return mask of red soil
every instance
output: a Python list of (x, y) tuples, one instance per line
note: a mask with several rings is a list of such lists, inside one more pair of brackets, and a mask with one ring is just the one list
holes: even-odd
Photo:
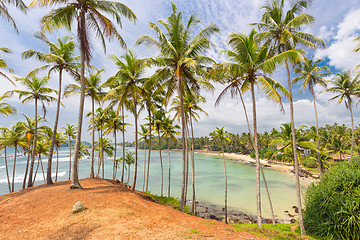
[[(70, 181), (58, 182), (51, 186), (39, 186), (5, 195), (0, 196), (0, 239), (123, 239), (262, 239), (247, 233), (234, 232), (233, 227), (214, 220), (207, 220), (197, 217), (188, 215), (166, 206), (155, 203), (149, 197), (138, 192), (132, 192), (122, 184), (107, 180), (93, 179), (86, 179), (79, 181), (85, 190), (69, 191)], [(75, 214), (71, 213), (73, 205), (80, 200), (89, 210)]]

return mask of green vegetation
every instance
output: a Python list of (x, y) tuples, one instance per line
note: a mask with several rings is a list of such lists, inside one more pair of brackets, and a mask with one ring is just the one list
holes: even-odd
[(248, 232), (255, 235), (271, 239), (278, 240), (288, 240), (297, 239), (310, 240), (313, 238), (309, 237), (303, 237), (300, 235), (300, 231), (299, 227), (295, 224), (275, 224), (277, 225), (269, 224), (263, 224), (261, 229), (257, 228), (256, 224), (244, 224), (232, 223), (234, 224), (229, 224), (237, 229), (234, 231), (244, 232)]
[(304, 213), (304, 219), (306, 228), (309, 233), (315, 236), (323, 237), (325, 239), (360, 239), (360, 160), (354, 160), (350, 162), (339, 163), (324, 175), (318, 184), (312, 184), (308, 189), (305, 199), (305, 203), (306, 209)]
[[(146, 192), (154, 201), (160, 204), (167, 206), (169, 206), (175, 209), (179, 210), (180, 202), (179, 198), (170, 197), (162, 196), (155, 195), (150, 193), (151, 192)], [(191, 211), (187, 206), (184, 206), (183, 212), (184, 212), (190, 215), (194, 215)]]

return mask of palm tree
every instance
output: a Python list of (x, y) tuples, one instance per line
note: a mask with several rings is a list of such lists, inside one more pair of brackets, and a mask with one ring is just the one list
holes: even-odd
[(91, 57), (90, 32), (90, 28), (96, 32), (96, 36), (100, 37), (105, 51), (105, 37), (111, 38), (115, 37), (119, 40), (122, 47), (126, 46), (124, 41), (116, 29), (113, 23), (104, 15), (100, 12), (111, 15), (116, 19), (117, 23), (121, 28), (121, 15), (131, 20), (135, 21), (136, 17), (134, 13), (127, 7), (123, 3), (111, 1), (89, 0), (84, 1), (82, 0), (61, 0), (55, 2), (51, 0), (43, 0), (45, 1), (34, 0), (30, 5), (30, 7), (40, 6), (45, 7), (54, 5), (63, 4), (64, 6), (51, 10), (49, 14), (45, 16), (41, 19), (42, 27), (42, 31), (51, 31), (55, 29), (64, 28), (70, 30), (76, 21), (78, 27), (77, 30), (78, 39), (80, 44), (81, 59), (80, 80), (81, 87), (80, 96), (78, 127), (78, 132), (75, 145), (71, 189), (82, 189), (78, 179), (78, 161), (81, 139), (83, 114), (85, 94), (85, 77), (84, 79), (85, 62), (89, 64)]
[(139, 140), (140, 141), (144, 140), (144, 164), (143, 181), (143, 185), (142, 189), (143, 193), (145, 189), (146, 169), (146, 156), (147, 158), (146, 150), (148, 142), (152, 140), (147, 139), (150, 133), (150, 126), (149, 128), (144, 125), (140, 125), (141, 129), (141, 132), (138, 133), (142, 136)]
[(1, 150), (4, 149), (5, 168), (7, 178), (9, 193), (13, 192), (12, 191), (10, 179), (9, 174), (9, 170), (7, 160), (7, 147), (11, 146), (10, 145), (9, 141), (8, 141), (10, 133), (10, 130), (7, 128), (2, 127), (1, 130), (2, 130), (2, 134), (0, 138), (0, 148)]
[(24, 133), (22, 124), (19, 122), (18, 122), (10, 128), (10, 131), (8, 137), (6, 141), (8, 142), (9, 146), (14, 147), (14, 155), (13, 168), (12, 183), (11, 192), (14, 192), (15, 178), (15, 173), (16, 163), (17, 157), (18, 147), (25, 147), (27, 146), (26, 142), (22, 141), (24, 140)]
[[(112, 58), (119, 70), (114, 77), (118, 79), (120, 82), (118, 86), (110, 90), (104, 99), (111, 98), (111, 96), (116, 95), (118, 91), (122, 92), (119, 102), (122, 104), (128, 103), (129, 109), (133, 114), (135, 119), (135, 157), (134, 174), (133, 183), (131, 188), (134, 192), (136, 185), (137, 176), (138, 146), (138, 105), (140, 104), (142, 95), (142, 85), (147, 79), (143, 78), (144, 71), (147, 66), (145, 61), (137, 59), (135, 55), (129, 50), (121, 59), (114, 56)], [(132, 101), (127, 100), (131, 97)]]
[(83, 159), (85, 156), (89, 156), (90, 154), (88, 150), (86, 145), (82, 142), (81, 142), (79, 150), (79, 160)]
[(51, 72), (55, 71), (59, 72), (58, 85), (57, 107), (56, 112), (55, 119), (48, 158), (47, 175), (47, 184), (49, 185), (53, 183), (52, 181), (51, 172), (53, 152), (55, 144), (59, 118), (60, 112), (60, 101), (62, 93), (62, 80), (63, 72), (65, 71), (75, 78), (78, 78), (78, 74), (76, 70), (78, 69), (79, 65), (77, 61), (80, 57), (75, 56), (75, 44), (70, 36), (66, 36), (62, 38), (57, 38), (57, 42), (55, 43), (50, 42), (43, 33), (39, 33), (34, 36), (44, 42), (49, 48), (49, 53), (44, 53), (34, 50), (30, 50), (26, 51), (22, 54), (23, 58), (27, 59), (33, 57), (42, 62), (46, 63), (45, 65), (35, 69), (28, 74), (30, 75), (35, 74), (41, 70), (49, 69), (48, 75), (50, 76)]
[[(272, 0), (266, 5), (262, 7), (265, 11), (259, 23), (255, 23), (261, 31), (256, 37), (259, 41), (263, 41), (265, 45), (271, 46), (273, 53), (281, 53), (291, 49), (295, 49), (295, 46), (299, 44), (308, 47), (313, 48), (317, 46), (325, 46), (324, 42), (320, 39), (308, 33), (300, 31), (302, 26), (313, 23), (315, 18), (307, 14), (299, 14), (304, 9), (306, 9), (309, 1), (305, 0), (297, 0), (285, 14), (284, 9), (284, 0)], [(306, 233), (303, 222), (300, 189), (300, 183), (298, 171), (298, 163), (296, 149), (294, 116), (292, 92), (289, 66), (289, 62), (286, 60), (285, 65), (287, 72), (288, 87), (290, 104), (290, 116), (292, 129), (293, 143), (293, 148), (295, 160), (295, 170), (296, 180), (300, 227), (302, 236), (306, 235)]]
[(71, 146), (72, 148), (71, 140), (75, 138), (76, 136), (76, 129), (75, 125), (72, 125), (70, 124), (68, 122), (66, 127), (63, 127), (64, 133), (68, 138), (68, 144), (70, 153), (69, 154), (69, 175), (68, 180), (70, 180), (71, 172)]
[(36, 155), (38, 155), (38, 162), (35, 173), (33, 179), (33, 184), (35, 183), (37, 171), (38, 171), (39, 165), (41, 165), (41, 169), (43, 174), (44, 184), (46, 184), (46, 180), (41, 156), (44, 155), (46, 156), (49, 155), (49, 148), (50, 146), (48, 141), (38, 141), (37, 144)]
[[(94, 168), (94, 160), (95, 162), (94, 155), (94, 151), (95, 145), (94, 147), (95, 137), (95, 103), (96, 101), (99, 105), (102, 101), (104, 94), (103, 90), (104, 84), (101, 83), (101, 74), (104, 70), (102, 68), (101, 70), (97, 70), (94, 74), (90, 74), (85, 83), (85, 96), (90, 98), (91, 100), (91, 105), (92, 109), (91, 113), (92, 131), (92, 140), (91, 157), (90, 174), (90, 178), (94, 178), (95, 177)], [(76, 84), (70, 84), (65, 87), (64, 97), (70, 96), (71, 94), (80, 93), (81, 91), (81, 86), (80, 86)]]
[(176, 136), (181, 134), (175, 130), (178, 129), (180, 129), (180, 126), (176, 125), (174, 125), (174, 120), (169, 117), (170, 116), (165, 116), (164, 120), (163, 129), (164, 132), (163, 136), (166, 140), (167, 141), (168, 155), (168, 197), (172, 196), (171, 195), (170, 193), (171, 183), (171, 174), (170, 155), (170, 146), (169, 142), (170, 138), (175, 144), (177, 141)]
[(182, 188), (179, 210), (182, 212), (185, 198), (185, 189), (186, 149), (186, 139), (185, 116), (185, 112), (183, 104), (183, 91), (190, 88), (199, 90), (200, 86), (199, 77), (206, 75), (204, 65), (215, 62), (210, 58), (202, 55), (213, 45), (209, 39), (214, 33), (219, 31), (215, 24), (212, 24), (203, 29), (198, 33), (194, 35), (193, 29), (199, 24), (200, 20), (192, 15), (189, 18), (188, 22), (184, 24), (182, 12), (178, 12), (174, 3), (172, 1), (172, 13), (167, 20), (162, 20), (158, 22), (166, 29), (164, 33), (156, 23), (150, 23), (150, 27), (157, 33), (157, 39), (150, 36), (143, 36), (138, 40), (136, 44), (146, 44), (157, 49), (160, 53), (157, 57), (149, 58), (148, 62), (161, 68), (155, 73), (159, 80), (165, 81), (165, 85), (167, 89), (167, 99), (176, 91), (181, 103), (182, 144), (183, 152), (183, 165)]
[(19, 33), (18, 30), (17, 26), (14, 20), (11, 16), (6, 5), (6, 4), (10, 4), (14, 5), (18, 8), (24, 11), (26, 10), (26, 6), (24, 2), (20, 0), (0, 0), (0, 16), (4, 17), (7, 21), (11, 23), (16, 32)]
[(135, 160), (134, 153), (130, 152), (126, 152), (125, 157), (124, 159), (121, 159), (121, 161), (124, 161), (128, 167), (127, 169), (128, 173), (128, 177), (127, 184), (129, 183), (130, 177), (130, 169), (131, 165), (135, 163)]
[(325, 91), (337, 94), (328, 100), (333, 100), (338, 99), (339, 104), (344, 101), (347, 109), (349, 109), (351, 115), (352, 131), (351, 150), (350, 155), (350, 159), (352, 162), (354, 143), (354, 125), (352, 105), (353, 105), (354, 97), (358, 97), (360, 94), (360, 83), (359, 74), (352, 78), (350, 71), (337, 74), (335, 78), (330, 81), (334, 86), (325, 90)]
[(232, 33), (230, 36), (229, 45), (234, 50), (225, 50), (231, 62), (222, 63), (232, 68), (238, 68), (238, 72), (243, 72), (241, 79), (246, 90), (250, 88), (252, 97), (253, 109), (253, 116), (254, 146), (256, 162), (256, 181), (257, 203), (257, 219), (258, 227), (262, 226), (261, 208), (260, 189), (260, 166), (258, 144), (257, 122), (255, 94), (255, 84), (260, 85), (261, 91), (265, 93), (268, 99), (280, 103), (282, 110), (281, 97), (278, 91), (280, 91), (286, 95), (288, 95), (286, 89), (280, 84), (274, 80), (266, 76), (274, 71), (278, 65), (282, 63), (287, 59), (293, 61), (297, 60), (302, 57), (297, 50), (290, 50), (274, 56), (269, 48), (265, 45), (260, 46), (256, 44), (254, 37), (257, 32), (253, 29), (249, 35), (244, 34)]
[(162, 145), (162, 138), (160, 134), (160, 133), (162, 130), (164, 124), (164, 120), (165, 114), (163, 111), (164, 110), (159, 110), (155, 112), (154, 117), (154, 126), (156, 133), (157, 131), (158, 138), (158, 142), (160, 159), (161, 177), (161, 188), (160, 186), (161, 192), (161, 196), (163, 196), (163, 169), (162, 152), (161, 153)]
[[(295, 69), (295, 74), (301, 75), (293, 79), (292, 83), (296, 83), (303, 80), (303, 83), (300, 91), (304, 91), (307, 87), (313, 98), (314, 107), (316, 122), (316, 134), (319, 135), (318, 122), (315, 94), (314, 89), (316, 85), (320, 85), (326, 88), (327, 86), (327, 81), (323, 77), (330, 75), (329, 69), (330, 70), (328, 66), (319, 66), (323, 60), (319, 59), (315, 60), (311, 59), (305, 59), (305, 61), (298, 64)], [(318, 153), (318, 162), (320, 175), (323, 175), (324, 171), (320, 157), (320, 153)], [(317, 147), (320, 151), (320, 144), (318, 136), (317, 138)]]
[[(3, 102), (0, 102), (0, 114), (2, 114), (6, 116), (10, 115), (11, 113), (11, 115), (15, 115), (17, 112), (16, 108), (7, 103)], [(2, 101), (4, 99), (10, 97), (6, 95), (2, 95), (4, 96), (0, 96), (0, 101)]]
[(117, 147), (117, 130), (118, 132), (121, 128), (123, 123), (122, 122), (122, 116), (117, 115), (115, 110), (110, 109), (112, 110), (107, 111), (107, 116), (105, 120), (106, 122), (106, 127), (105, 134), (113, 133), (114, 139), (114, 153), (113, 172), (112, 178), (114, 181), (116, 177), (117, 167), (116, 157)]
[(32, 151), (29, 176), (28, 187), (33, 187), (32, 178), (33, 170), (35, 159), (36, 144), (37, 138), (38, 114), (38, 101), (42, 102), (44, 113), (46, 110), (44, 103), (48, 103), (57, 99), (48, 94), (55, 93), (57, 91), (47, 87), (46, 86), (48, 82), (48, 77), (41, 78), (34, 75), (29, 78), (17, 78), (16, 80), (22, 84), (28, 90), (13, 90), (8, 92), (9, 94), (18, 93), (19, 95), (19, 99), (23, 98), (22, 103), (34, 101), (35, 103), (35, 124)]
[(216, 127), (216, 130), (210, 133), (210, 135), (212, 139), (213, 142), (217, 142), (216, 141), (220, 143), (222, 152), (223, 154), (222, 158), (224, 167), (225, 188), (225, 209), (224, 207), (225, 215), (225, 222), (227, 225), (227, 181), (226, 166), (224, 156), (224, 145), (225, 143), (230, 141), (231, 140), (227, 137), (228, 135), (228, 134), (224, 129), (225, 126), (224, 126), (220, 128)]

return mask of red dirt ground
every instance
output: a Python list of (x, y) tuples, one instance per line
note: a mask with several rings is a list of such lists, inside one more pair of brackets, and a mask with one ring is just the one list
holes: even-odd
[[(58, 182), (51, 186), (39, 186), (5, 195), (0, 196), (0, 239), (112, 239), (248, 239), (262, 239), (247, 233), (234, 232), (233, 227), (214, 220), (207, 220), (197, 217), (188, 215), (166, 206), (154, 202), (148, 197), (138, 192), (134, 193), (121, 184), (110, 180), (92, 179), (86, 179), (79, 181), (85, 190), (69, 191), (70, 181)], [(84, 212), (73, 214), (71, 212), (73, 205), (80, 200), (88, 209)]]

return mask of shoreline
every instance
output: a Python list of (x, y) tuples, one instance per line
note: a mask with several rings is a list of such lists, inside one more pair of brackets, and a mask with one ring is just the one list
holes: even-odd
[[(260, 159), (260, 164), (265, 168), (267, 168), (287, 173), (292, 176), (294, 176), (294, 168), (292, 164), (273, 161), (270, 161), (266, 159)], [(241, 154), (235, 153), (224, 153), (224, 158), (244, 163), (256, 165), (256, 160), (250, 157), (250, 155)], [(299, 167), (299, 172), (301, 179), (308, 180), (312, 181), (310, 182), (315, 182), (319, 181), (319, 173), (309, 171), (309, 170)], [(219, 152), (221, 151), (199, 150), (195, 150), (195, 154), (199, 154), (220, 157), (218, 158), (222, 158), (222, 153)], [(182, 151), (183, 150), (175, 149), (173, 149), (169, 151), (178, 152)]]

